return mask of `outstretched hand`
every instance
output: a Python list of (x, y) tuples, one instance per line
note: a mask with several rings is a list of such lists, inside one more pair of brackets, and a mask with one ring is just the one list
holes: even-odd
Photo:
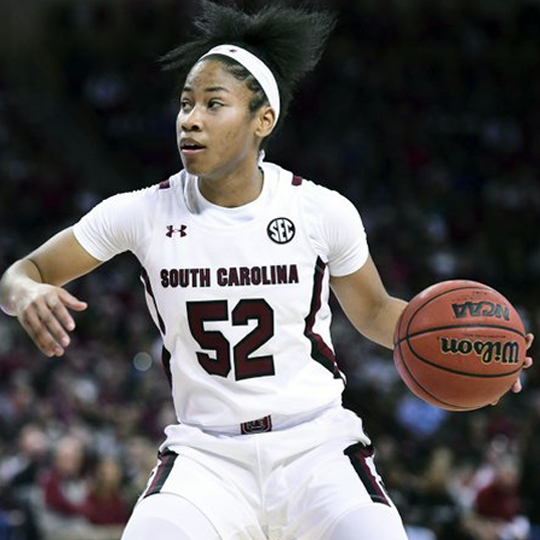
[(87, 304), (79, 300), (63, 288), (45, 284), (37, 284), (19, 300), (16, 312), (18, 320), (39, 349), (48, 357), (57, 356), (62, 356), (70, 342), (68, 333), (75, 328), (75, 322), (68, 310), (82, 311), (87, 308)]
[[(512, 387), (512, 392), (517, 393), (521, 391), (522, 387), (521, 379), (519, 376), (518, 378)], [(530, 333), (526, 335), (526, 346), (527, 350), (530, 348), (534, 340), (534, 334)], [(522, 369), (526, 369), (530, 368), (533, 364), (533, 359), (527, 356), (523, 365)], [(498, 400), (494, 402), (493, 401), (492, 405), (496, 405), (499, 400)]]

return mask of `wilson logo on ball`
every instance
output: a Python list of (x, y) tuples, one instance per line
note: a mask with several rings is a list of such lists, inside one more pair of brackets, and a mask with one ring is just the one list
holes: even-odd
[(504, 318), (506, 321), (510, 321), (510, 316), (509, 307), (487, 301), (477, 302), (469, 302), (471, 301), (460, 304), (452, 304), (453, 311), (456, 318), (464, 318), (468, 316), (475, 317), (485, 316), (486, 317)]
[(295, 227), (293, 223), (290, 219), (282, 217), (283, 218), (276, 218), (270, 222), (267, 228), (267, 233), (270, 239), (276, 243), (281, 244), (285, 244), (289, 242), (294, 238), (295, 234)]
[(519, 364), (519, 344), (515, 341), (502, 343), (498, 341), (480, 340), (473, 341), (468, 339), (444, 338), (443, 336), (440, 340), (440, 349), (443, 354), (455, 354), (468, 355), (473, 353), (480, 357), (484, 364), (489, 364), (493, 362), (499, 362), (503, 364)]

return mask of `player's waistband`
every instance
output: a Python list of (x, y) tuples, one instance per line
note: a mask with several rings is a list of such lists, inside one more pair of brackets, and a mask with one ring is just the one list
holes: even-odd
[(203, 431), (212, 435), (227, 435), (232, 436), (253, 434), (288, 429), (313, 420), (331, 409), (342, 406), (339, 404), (332, 404), (322, 408), (304, 413), (292, 415), (273, 414), (241, 423), (228, 426), (195, 426)]

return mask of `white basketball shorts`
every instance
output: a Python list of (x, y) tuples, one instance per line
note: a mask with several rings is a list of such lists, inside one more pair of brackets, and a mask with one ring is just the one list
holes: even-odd
[(191, 426), (175, 426), (175, 444), (161, 449), (157, 466), (152, 473), (140, 500), (158, 493), (176, 494), (186, 499), (196, 506), (212, 524), (223, 540), (320, 540), (328, 529), (334, 525), (346, 514), (357, 508), (365, 508), (383, 505), (395, 509), (373, 464), (373, 449), (362, 428), (362, 421), (353, 413), (341, 407), (332, 407), (314, 419), (286, 429), (253, 434), (235, 435), (213, 435)]

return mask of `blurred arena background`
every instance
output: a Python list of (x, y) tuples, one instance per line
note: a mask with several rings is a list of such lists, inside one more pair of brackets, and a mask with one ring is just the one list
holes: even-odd
[[(373, 257), (390, 292), (407, 299), (434, 282), (458, 277), (479, 280), (497, 288), (517, 305), (529, 330), (540, 336), (540, 69), (540, 2), (519, 0), (330, 0), (318, 3), (338, 10), (341, 20), (320, 65), (301, 88), (284, 128), (269, 149), (267, 158), (349, 196), (364, 218)], [(156, 58), (184, 39), (198, 0), (0, 0), (0, 272), (60, 229), (70, 225), (105, 196), (162, 181), (180, 168), (173, 131), (177, 105), (174, 79), (160, 72)], [(115, 540), (155, 461), (163, 427), (174, 419), (167, 382), (160, 365), (158, 335), (146, 313), (136, 260), (125, 254), (68, 288), (91, 305), (78, 319), (74, 342), (64, 359), (48, 359), (39, 354), (12, 318), (0, 317), (0, 540)], [(398, 379), (389, 352), (367, 342), (353, 331), (336, 307), (334, 341), (342, 368), (349, 375), (346, 404), (361, 414), (376, 444), (378, 465), (408, 527), (411, 540), (540, 540), (540, 380), (538, 364), (524, 376), (524, 392), (504, 398), (498, 406), (464, 414), (446, 413), (416, 400)], [(246, 7), (261, 2), (245, 0)]]

